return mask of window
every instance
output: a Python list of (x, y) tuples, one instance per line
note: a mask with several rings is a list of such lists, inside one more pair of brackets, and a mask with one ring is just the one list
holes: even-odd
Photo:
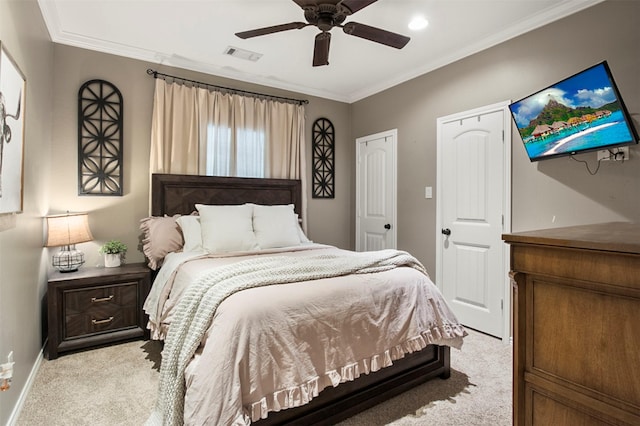
[(245, 128), (236, 129), (235, 138), (232, 138), (232, 130), (225, 126), (216, 126), (212, 124), (207, 127), (206, 175), (219, 176), (256, 177), (261, 178), (265, 177), (265, 137), (264, 132)]
[(158, 77), (155, 88), (149, 169), (153, 173), (190, 174), (251, 177), (256, 178), (303, 179), (300, 171), (305, 160), (304, 151), (305, 108), (303, 104), (284, 102), (225, 93), (215, 90), (166, 82)]

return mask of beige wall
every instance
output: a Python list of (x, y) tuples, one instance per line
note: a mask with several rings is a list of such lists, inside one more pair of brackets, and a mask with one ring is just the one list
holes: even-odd
[[(51, 213), (69, 211), (88, 211), (90, 225), (95, 241), (78, 245), (85, 253), (88, 265), (101, 264), (102, 260), (97, 251), (100, 245), (109, 239), (121, 239), (128, 247), (127, 260), (132, 262), (144, 260), (139, 245), (139, 220), (148, 215), (150, 125), (153, 103), (154, 80), (145, 71), (150, 68), (173, 75), (224, 86), (309, 100), (306, 110), (307, 155), (311, 158), (311, 126), (318, 117), (328, 117), (337, 129), (337, 185), (341, 188), (335, 200), (308, 200), (308, 236), (316, 241), (349, 248), (350, 173), (350, 144), (349, 105), (342, 103), (229, 80), (189, 71), (162, 67), (140, 61), (62, 45), (55, 45), (54, 90), (54, 111), (51, 195)], [(77, 196), (77, 94), (81, 85), (89, 79), (104, 79), (118, 87), (124, 98), (124, 193), (123, 197)], [(308, 185), (311, 194), (311, 181)]]
[[(423, 261), (435, 278), (436, 224), (436, 119), (440, 117), (507, 100), (517, 100), (598, 62), (607, 59), (627, 106), (637, 123), (640, 119), (640, 31), (639, 26), (640, 2), (608, 1), (564, 19), (353, 104), (352, 115), (352, 130), (355, 138), (398, 127), (398, 247), (407, 250)], [(603, 163), (595, 176), (590, 175), (582, 164), (565, 157), (534, 163), (528, 162), (522, 142), (513, 128), (512, 157), (512, 231), (620, 220), (640, 221), (640, 150), (638, 146), (631, 147), (631, 160), (624, 163)], [(577, 159), (588, 161), (592, 170), (596, 167), (596, 153), (578, 154)], [(424, 186), (434, 187), (434, 199), (424, 199)]]
[(42, 346), (41, 336), (42, 302), (46, 289), (45, 265), (47, 261), (43, 247), (43, 230), (42, 217), (46, 212), (49, 201), (48, 183), (50, 174), (52, 85), (51, 72), (53, 61), (53, 49), (36, 1), (0, 1), (0, 41), (12, 56), (27, 78), (25, 113), (24, 179), (23, 190), (24, 196), (23, 213), (0, 215), (0, 362), (5, 363), (9, 352), (13, 351), (15, 363), (13, 385), (8, 391), (0, 392), (0, 424), (6, 424), (14, 409)]

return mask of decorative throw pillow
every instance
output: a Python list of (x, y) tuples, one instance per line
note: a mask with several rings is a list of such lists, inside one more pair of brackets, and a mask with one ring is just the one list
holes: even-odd
[(253, 208), (249, 205), (239, 205), (235, 206), (221, 205), (208, 205), (196, 204), (196, 208), (200, 214), (200, 222), (202, 230), (202, 240), (203, 248), (211, 253), (229, 252), (254, 250), (259, 248), (253, 231), (252, 218)]
[(148, 265), (151, 269), (155, 270), (161, 267), (165, 256), (170, 252), (178, 251), (182, 249), (184, 242), (183, 236), (181, 230), (176, 221), (180, 215), (176, 215), (172, 217), (166, 216), (162, 217), (149, 217), (145, 218), (140, 221), (140, 228), (143, 233), (143, 252), (148, 260)]
[(194, 251), (203, 249), (202, 238), (202, 231), (200, 221), (200, 216), (192, 214), (179, 217), (176, 221), (181, 228), (184, 240), (184, 244), (183, 251), (186, 252)]
[(254, 205), (253, 214), (253, 225), (258, 244), (262, 249), (295, 246), (301, 244), (298, 228), (298, 224), (293, 204), (287, 205), (275, 205), (271, 206), (259, 205)]

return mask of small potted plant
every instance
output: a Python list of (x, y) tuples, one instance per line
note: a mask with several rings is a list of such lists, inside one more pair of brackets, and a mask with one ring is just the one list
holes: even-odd
[(117, 267), (121, 265), (124, 256), (127, 250), (127, 246), (123, 243), (117, 240), (111, 240), (104, 244), (99, 250), (100, 254), (104, 254), (105, 263), (104, 261), (105, 267)]

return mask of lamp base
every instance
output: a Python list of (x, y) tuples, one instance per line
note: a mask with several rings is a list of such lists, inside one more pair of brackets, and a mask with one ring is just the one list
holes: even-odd
[(77, 271), (79, 267), (85, 263), (84, 257), (84, 253), (70, 246), (64, 246), (61, 250), (52, 257), (52, 266), (59, 271), (64, 273), (69, 272), (73, 272)]

